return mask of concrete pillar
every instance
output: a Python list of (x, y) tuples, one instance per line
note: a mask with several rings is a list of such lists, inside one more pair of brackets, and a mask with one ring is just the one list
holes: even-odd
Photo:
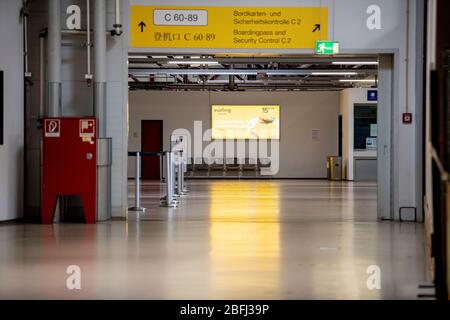
[(379, 219), (398, 219), (393, 213), (393, 200), (392, 198), (394, 193), (392, 181), (393, 160), (392, 147), (392, 124), (391, 120), (393, 116), (394, 101), (393, 74), (393, 57), (390, 55), (379, 55), (378, 93), (377, 116), (378, 129), (377, 144), (377, 209)]
[[(107, 138), (106, 97), (106, 9), (105, 0), (94, 0), (94, 60), (95, 67), (94, 78), (94, 105), (95, 115), (97, 119), (97, 132), (100, 144), (107, 142), (103, 138)], [(110, 219), (111, 215), (111, 165), (103, 163), (97, 167), (97, 219), (101, 221)], [(103, 148), (99, 148), (99, 150), (110, 150)]]

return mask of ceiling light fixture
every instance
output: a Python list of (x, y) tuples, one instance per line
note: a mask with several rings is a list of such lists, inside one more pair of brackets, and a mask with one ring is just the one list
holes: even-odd
[(375, 82), (378, 80), (374, 79), (340, 79), (339, 82), (361, 82), (366, 83)]
[(132, 59), (149, 59), (149, 57), (145, 55), (139, 55), (137, 56), (130, 56), (127, 58)]
[(332, 64), (335, 65), (378, 65), (378, 61), (333, 61)]
[(329, 75), (333, 76), (334, 75), (340, 75), (338, 76), (345, 75), (357, 75), (357, 72), (342, 72), (338, 71), (336, 72), (311, 72), (311, 75), (318, 75), (316, 76), (325, 75)]
[(173, 60), (166, 62), (169, 64), (183, 64), (194, 65), (198, 64), (202, 65), (216, 65), (220, 63), (218, 61), (208, 60), (197, 60), (199, 61), (191, 60)]

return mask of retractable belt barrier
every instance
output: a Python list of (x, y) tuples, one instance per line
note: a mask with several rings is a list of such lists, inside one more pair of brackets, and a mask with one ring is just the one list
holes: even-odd
[(170, 207), (174, 207), (178, 206), (179, 202), (178, 198), (186, 194), (187, 192), (186, 186), (184, 180), (185, 165), (183, 159), (182, 150), (175, 151), (147, 152), (128, 152), (128, 156), (134, 156), (136, 160), (135, 179), (135, 201), (134, 206), (127, 209), (130, 211), (138, 211), (142, 212), (146, 210), (141, 205), (140, 192), (141, 187), (140, 183), (141, 171), (141, 157), (150, 156), (160, 156), (161, 181), (162, 181), (163, 163), (163, 157), (166, 161), (166, 172), (165, 176), (166, 188), (166, 195), (161, 199), (160, 204), (161, 206)]

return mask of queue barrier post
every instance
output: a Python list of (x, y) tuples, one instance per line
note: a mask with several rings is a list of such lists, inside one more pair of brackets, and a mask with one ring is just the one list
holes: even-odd
[[(129, 152), (128, 156), (135, 156), (136, 160), (136, 167), (135, 171), (136, 175), (135, 180), (135, 201), (134, 206), (129, 208), (128, 211), (143, 212), (147, 209), (141, 206), (141, 158), (144, 156), (158, 156), (164, 165), (163, 159), (165, 156), (166, 160), (165, 176), (166, 188), (166, 196), (162, 198), (159, 205), (169, 207), (177, 207), (179, 202), (177, 198), (186, 193), (187, 191), (185, 187), (184, 172), (185, 169), (183, 160), (182, 151), (164, 151), (160, 152)], [(160, 161), (160, 168), (164, 171), (163, 164), (162, 166)]]
[(161, 152), (159, 156), (160, 164), (160, 181), (163, 182), (165, 181), (164, 172), (164, 161), (163, 156), (164, 158), (164, 152)]
[(185, 175), (187, 171), (187, 167), (186, 162), (184, 159), (184, 157), (182, 157), (182, 190), (183, 193), (186, 194), (188, 193), (187, 184), (186, 185)]
[(167, 151), (166, 153), (165, 151), (166, 161), (166, 197), (162, 199), (161, 200), (161, 206), (170, 207), (176, 207), (178, 203), (178, 202), (174, 197), (174, 169), (173, 152), (169, 151)]
[(184, 190), (184, 174), (183, 155), (183, 151), (181, 150), (179, 150), (178, 155), (177, 167), (178, 171), (177, 178), (177, 193), (181, 196), (186, 194)]
[(141, 164), (141, 153), (136, 151), (135, 156), (135, 167), (136, 165), (135, 172), (135, 202), (134, 206), (129, 208), (128, 210), (131, 211), (140, 212), (144, 212), (145, 208), (141, 206), (140, 201), (140, 188)]

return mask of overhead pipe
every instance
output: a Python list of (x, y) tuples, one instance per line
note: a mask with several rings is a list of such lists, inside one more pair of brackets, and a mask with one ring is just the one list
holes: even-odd
[(62, 61), (61, 48), (61, 5), (60, 0), (48, 0), (48, 80), (47, 78), (48, 103), (46, 112), (46, 116), (57, 117), (61, 115), (61, 65)]
[[(228, 84), (206, 84), (202, 85), (184, 84), (162, 84), (156, 83), (150, 84), (147, 82), (130, 82), (129, 85), (130, 90), (205, 90), (203, 89), (212, 90), (229, 91)], [(344, 88), (350, 88), (353, 86), (346, 84), (333, 84), (332, 88), (329, 84), (318, 84), (303, 86), (294, 84), (289, 86), (284, 85), (268, 84), (251, 84), (247, 83), (247, 84), (236, 85), (236, 90), (256, 90), (279, 89), (294, 90), (299, 89), (303, 90), (308, 89), (314, 89), (335, 90), (340, 90)]]
[[(32, 84), (31, 79), (31, 74), (28, 69), (28, 17), (29, 13), (27, 5), (27, 0), (23, 0), (22, 3), (21, 15), (23, 19), (23, 47), (24, 81), (23, 104), (23, 117), (24, 123), (26, 123), (27, 111), (27, 85)], [(22, 165), (24, 169), (23, 172), (24, 175), (23, 182), (26, 186), (28, 183), (28, 170), (27, 166), (28, 152), (27, 148), (25, 146), (23, 156)], [(29, 188), (24, 188), (23, 193), (23, 205), (25, 209), (27, 206), (28, 193), (27, 190)], [(23, 136), (25, 137), (24, 141), (26, 145), (26, 143), (28, 132), (26, 124), (23, 128)]]
[[(46, 40), (48, 37), (48, 28), (42, 28), (39, 34), (39, 118), (44, 117), (46, 113), (45, 106), (45, 99), (45, 86), (46, 81), (45, 68), (45, 54)], [(64, 29), (60, 31), (62, 36), (67, 35), (85, 35), (87, 30), (68, 30)], [(79, 45), (85, 48), (86, 44), (84, 43)], [(70, 44), (65, 44), (61, 42), (61, 46), (69, 45)], [(107, 31), (106, 34), (110, 34)]]
[(31, 73), (29, 72), (28, 53), (28, 15), (29, 14), (25, 13), (23, 19), (24, 39), (24, 74), (25, 78), (29, 78), (31, 77)]
[(272, 69), (218, 69), (220, 68), (209, 69), (159, 68), (147, 68), (146, 66), (133, 64), (129, 66), (130, 73), (136, 76), (141, 75), (145, 76), (152, 75), (240, 75), (238, 76), (247, 75), (254, 75), (265, 74), (269, 76), (283, 76), (281, 75), (290, 76), (302, 75), (323, 76), (341, 76), (350, 75), (354, 76), (359, 75), (372, 75), (377, 73), (377, 69), (353, 69), (349, 70), (335, 69), (327, 69), (323, 70), (313, 69), (280, 69), (276, 70)]
[(106, 34), (106, 7), (105, 0), (95, 0), (94, 5), (95, 20), (94, 25), (94, 41), (95, 45), (94, 56), (95, 69), (94, 98), (94, 105), (95, 115), (98, 120), (98, 129), (99, 137), (106, 137), (106, 117), (105, 113), (106, 109)]
[[(48, 0), (48, 39), (47, 52), (48, 65), (47, 88), (47, 107), (44, 116), (53, 117), (60, 117), (62, 113), (61, 96), (61, 81), (62, 75), (61, 71), (62, 61), (62, 49), (61, 42), (62, 38), (61, 29), (61, 0)], [(59, 200), (56, 209), (57, 213), (55, 216), (55, 221), (59, 220), (61, 206), (61, 202)]]
[[(91, 83), (93, 76), (91, 72), (91, 34), (90, 32), (86, 32), (87, 38), (86, 42), (87, 52), (87, 73), (85, 74), (85, 78), (89, 87)], [(90, 0), (86, 0), (86, 8), (87, 30), (89, 31), (91, 30), (90, 25)], [(96, 3), (97, 1), (93, 2)]]
[(119, 36), (123, 33), (122, 28), (121, 19), (120, 14), (121, 16), (120, 5), (120, 0), (115, 0), (115, 22), (113, 26), (113, 30), (110, 32), (112, 36)]
[(45, 39), (47, 36), (48, 31), (47, 29), (43, 29), (39, 34), (39, 90), (39, 118), (40, 118), (44, 117), (45, 113)]
[(23, 19), (23, 34), (24, 56), (24, 75), (26, 82), (31, 83), (31, 80), (32, 74), (29, 70), (28, 47), (28, 19), (29, 13), (28, 6), (28, 2), (27, 0), (23, 0), (23, 4), (21, 12)]
[[(406, 3), (407, 6), (406, 11), (406, 42), (405, 49), (406, 47), (405, 60), (405, 112), (408, 113), (409, 111), (409, 64), (410, 58), (409, 60), (410, 50), (409, 46), (410, 44), (410, 31), (410, 0), (407, 0)], [(415, 25), (416, 21), (414, 21)]]

